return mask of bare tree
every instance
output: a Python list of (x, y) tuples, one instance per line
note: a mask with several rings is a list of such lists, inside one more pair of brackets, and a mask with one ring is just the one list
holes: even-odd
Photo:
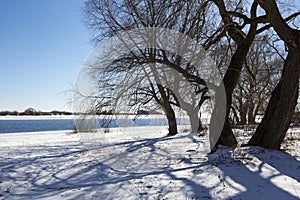
[[(284, 64), (281, 78), (273, 91), (264, 116), (255, 133), (248, 143), (250, 145), (257, 145), (273, 149), (279, 149), (282, 142), (285, 136), (293, 115), (297, 103), (299, 83), (300, 67), (299, 69), (300, 57), (300, 31), (290, 26), (284, 19), (281, 13), (275, 0), (259, 0), (258, 3), (263, 8), (266, 13), (266, 17), (268, 21), (274, 28), (278, 35), (285, 43), (288, 53)], [(299, 12), (291, 15), (293, 17), (299, 15)]]
[[(234, 146), (237, 142), (234, 136), (231, 128), (229, 116), (232, 103), (232, 94), (240, 76), (240, 72), (246, 59), (248, 52), (257, 33), (257, 29), (258, 23), (262, 22), (262, 18), (257, 16), (258, 3), (254, 0), (248, 11), (249, 18), (247, 15), (243, 14), (244, 10), (243, 1), (240, 1), (236, 4), (230, 4), (227, 9), (223, 0), (212, 0), (219, 10), (225, 29), (230, 37), (235, 41), (236, 49), (232, 56), (229, 64), (224, 76), (223, 80), (226, 92), (227, 103), (226, 116), (225, 123), (220, 137), (213, 150), (216, 149), (218, 144), (222, 144), (228, 146)], [(213, 114), (211, 123), (217, 123), (217, 117), (221, 111), (216, 109)], [(217, 98), (216, 104), (220, 103)]]
[[(237, 85), (240, 73), (245, 63), (248, 53), (255, 38), (255, 36), (271, 28), (273, 25), (270, 21), (271, 15), (268, 16), (262, 12), (260, 16), (257, 16), (259, 8), (260, 9), (258, 5), (261, 5), (261, 1), (255, 0), (249, 5), (247, 1), (227, 2), (227, 4), (222, 0), (212, 0), (218, 8), (224, 24), (226, 30), (231, 39), (235, 42), (234, 47), (235, 50), (232, 56), (228, 67), (225, 71), (224, 79), (223, 79), (226, 91), (227, 101), (227, 108), (225, 124), (219, 140), (217, 144), (229, 145), (230, 146), (235, 145), (236, 141), (232, 133), (229, 117), (230, 115), (230, 110), (232, 106), (232, 96), (234, 89)], [(284, 20), (281, 16), (281, 22), (286, 24), (298, 14), (296, 13), (286, 17)], [(217, 117), (218, 114), (212, 115)]]
[[(204, 29), (205, 16), (206, 8), (208, 5), (206, 1), (195, 1), (191, 2), (173, 1), (155, 1), (151, 0), (139, 1), (130, 0), (124, 1), (101, 1), (91, 0), (86, 2), (87, 23), (91, 29), (95, 30), (97, 34), (94, 41), (101, 41), (103, 38), (115, 35), (120, 31), (126, 31), (134, 28), (147, 27), (163, 27), (176, 29), (185, 34), (196, 39), (198, 41), (202, 41), (199, 32)], [(149, 80), (149, 90), (145, 92), (145, 88), (138, 88), (138, 91), (133, 92), (136, 101), (142, 99), (136, 95), (148, 95), (147, 100), (142, 103), (144, 105), (154, 99), (160, 105), (166, 113), (169, 122), (174, 128), (176, 125), (176, 120), (174, 120), (174, 113), (172, 105), (177, 106), (185, 110), (190, 117), (193, 131), (201, 129), (201, 124), (199, 118), (199, 114), (200, 108), (204, 101), (209, 98), (207, 95), (207, 88), (204, 81), (199, 78), (194, 66), (190, 63), (186, 63), (179, 55), (175, 55), (164, 50), (154, 49), (140, 49), (136, 52), (131, 52), (131, 55), (124, 55), (124, 59), (120, 57), (118, 67), (113, 68), (118, 71), (127, 61), (131, 67), (135, 64), (144, 64), (155, 63), (162, 64), (182, 74), (184, 78), (193, 83), (196, 96), (199, 96), (197, 101), (187, 101), (182, 96), (178, 95), (178, 91), (174, 89), (170, 90), (171, 84), (167, 87), (157, 82), (155, 84)], [(152, 67), (150, 76), (157, 77), (152, 75), (157, 74), (156, 69)], [(176, 130), (172, 128), (171, 134), (175, 134)], [(209, 39), (215, 39), (213, 36)], [(213, 44), (212, 42), (206, 46)], [(154, 81), (162, 81), (158, 79)], [(116, 61), (113, 66), (116, 66)]]
[[(253, 67), (252, 62), (258, 62), (264, 64), (277, 63), (276, 59), (267, 63), (262, 60), (257, 60), (258, 56), (246, 58), (256, 45), (252, 45), (257, 35), (273, 27), (280, 37), (284, 40), (289, 51), (282, 74), (284, 78), (293, 72), (288, 69), (293, 69), (297, 59), (298, 32), (286, 23), (298, 14), (293, 14), (283, 19), (274, 0), (266, 1), (254, 0), (250, 2), (246, 1), (239, 1), (235, 2), (220, 0), (177, 1), (165, 0), (161, 1), (147, 0), (137, 1), (139, 0), (107, 1), (89, 0), (86, 5), (87, 23), (96, 33), (94, 40), (96, 44), (104, 38), (116, 35), (121, 31), (125, 31), (136, 28), (149, 27), (160, 27), (177, 30), (193, 38), (211, 52), (220, 47), (219, 44), (228, 42), (231, 54), (229, 59), (223, 56), (215, 56), (228, 61), (225, 68), (223, 81), (225, 86), (227, 106), (226, 110), (218, 109), (223, 100), (218, 98), (218, 87), (216, 93), (216, 105), (212, 115), (210, 133), (215, 133), (214, 128), (223, 112), (227, 113), (225, 123), (220, 137), (216, 143), (212, 141), (216, 148), (218, 144), (234, 146), (237, 142), (232, 132), (229, 115), (232, 107), (234, 89), (238, 84), (240, 91), (247, 91), (252, 95), (256, 92), (264, 91), (268, 81), (262, 83), (257, 79), (263, 79), (265, 73), (259, 73), (258, 77), (253, 76), (256, 70), (260, 70), (260, 65), (255, 65), (259, 68)], [(200, 77), (192, 64), (182, 60), (179, 56), (161, 49), (144, 48), (124, 56), (115, 70), (119, 71), (120, 67), (129, 62), (129, 66), (133, 63), (143, 64), (158, 63), (177, 71), (194, 87), (193, 92), (199, 99), (186, 107), (186, 101), (177, 95), (178, 91), (169, 88), (167, 83), (161, 84), (165, 78), (160, 77), (156, 67), (149, 67), (148, 77), (154, 77), (146, 85), (133, 92), (137, 105), (141, 105), (139, 95), (146, 95), (148, 101), (143, 102), (143, 106), (149, 103), (151, 99), (163, 107), (167, 114), (173, 115), (172, 111), (174, 105), (179, 106), (183, 109), (189, 110), (201, 104), (208, 98), (206, 83)], [(287, 83), (287, 77), (280, 80), (273, 93), (263, 121), (258, 128), (256, 133), (248, 144), (259, 144), (266, 133), (268, 136), (271, 132), (265, 130), (271, 122), (277, 123), (270, 130), (280, 129), (280, 138), (271, 145), (267, 142), (269, 146), (277, 144), (284, 135), (283, 133), (287, 127), (294, 101), (289, 106), (284, 100), (285, 95), (293, 99), (297, 98), (295, 85), (297, 70), (292, 79), (292, 83)], [(249, 95), (249, 102), (245, 103), (242, 99), (238, 106), (244, 110), (253, 110), (253, 113), (241, 111), (247, 115), (251, 122), (263, 103), (259, 102), (254, 105), (254, 99)], [(242, 71), (242, 76), (250, 78), (247, 84), (238, 81)], [(214, 18), (210, 16), (215, 13), (213, 4), (218, 8), (219, 14)], [(196, 118), (199, 110), (194, 113), (190, 113), (191, 118)], [(169, 76), (169, 81), (176, 80), (176, 76)], [(275, 111), (277, 105), (282, 105), (282, 109)], [(267, 13), (257, 12), (261, 9), (259, 4)], [(266, 55), (268, 49), (261, 49)], [(280, 115), (284, 116), (285, 120), (281, 121)], [(121, 72), (129, 72), (127, 70)]]

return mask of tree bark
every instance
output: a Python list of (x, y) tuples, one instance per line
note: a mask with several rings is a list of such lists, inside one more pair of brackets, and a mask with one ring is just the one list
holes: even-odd
[[(233, 146), (237, 144), (237, 142), (232, 130), (231, 127), (229, 116), (230, 111), (232, 103), (232, 94), (234, 89), (236, 85), (240, 74), (240, 70), (242, 69), (243, 63), (246, 57), (251, 44), (246, 43), (242, 45), (239, 45), (231, 60), (231, 61), (223, 79), (226, 95), (226, 116), (223, 128), (220, 137), (218, 141), (212, 149), (216, 149), (219, 144), (227, 146)], [(212, 120), (216, 120), (217, 118), (213, 115), (219, 115), (219, 113), (217, 112), (223, 112), (218, 110), (214, 113), (213, 111)], [(218, 107), (218, 99), (216, 99), (216, 103), (215, 107)], [(217, 123), (211, 121), (212, 124)], [(216, 97), (218, 96), (217, 94)]]
[(249, 103), (248, 112), (248, 123), (249, 125), (253, 125), (257, 122), (255, 122), (255, 117), (256, 115), (254, 110), (255, 110), (252, 100), (250, 104)]
[[(228, 25), (227, 30), (229, 34), (237, 44), (237, 49), (233, 56), (223, 79), (224, 84), (226, 93), (226, 104), (227, 102), (226, 111), (226, 116), (223, 128), (220, 136), (217, 142), (212, 148), (212, 152), (216, 149), (218, 144), (221, 144), (227, 146), (233, 146), (237, 144), (237, 142), (232, 130), (230, 122), (229, 115), (232, 103), (232, 94), (234, 89), (236, 85), (244, 62), (246, 58), (247, 54), (256, 35), (257, 23), (252, 23), (248, 32), (247, 37), (240, 33), (243, 31), (239, 29), (233, 25), (234, 23), (231, 17), (227, 11), (223, 0), (213, 0), (219, 9), (220, 14), (225, 25)], [(254, 18), (256, 17), (256, 12), (258, 4), (255, 0), (251, 7), (251, 17)], [(223, 112), (218, 110), (212, 114), (211, 124), (213, 125), (218, 122), (212, 121), (217, 119), (218, 112)], [(213, 127), (210, 126), (210, 131), (214, 132)], [(215, 107), (217, 107), (218, 101), (216, 97), (216, 102)], [(213, 141), (210, 142), (213, 144)]]
[(248, 145), (261, 146), (265, 148), (274, 149), (279, 149), (288, 129), (297, 103), (300, 68), (300, 49), (293, 49), (293, 48), (289, 50), (287, 58), (285, 62), (284, 69), (281, 80), (275, 88), (273, 92), (265, 113), (264, 117), (258, 127), (255, 133), (252, 137), (248, 143)]
[(241, 111), (240, 114), (241, 119), (240, 120), (240, 124), (238, 125), (246, 125), (247, 123), (247, 109), (245, 105), (243, 104), (240, 106), (243, 107), (239, 110)]
[(268, 19), (281, 39), (285, 42), (288, 48), (288, 54), (285, 61), (281, 79), (273, 91), (264, 116), (255, 133), (248, 143), (248, 145), (256, 145), (271, 149), (279, 149), (289, 127), (297, 103), (299, 83), (300, 67), (299, 65), (300, 61), (300, 31), (290, 28), (282, 17), (275, 1), (273, 0), (260, 0), (259, 3), (261, 7), (265, 10)]
[(169, 130), (168, 135), (171, 136), (176, 135), (178, 133), (177, 126), (176, 118), (175, 113), (170, 104), (169, 105), (165, 105), (165, 110), (168, 122), (168, 128)]

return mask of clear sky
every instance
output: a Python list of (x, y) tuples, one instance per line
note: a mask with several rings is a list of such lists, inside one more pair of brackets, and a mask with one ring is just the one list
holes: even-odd
[(69, 96), (63, 93), (72, 87), (80, 68), (81, 64), (93, 48), (90, 44), (91, 36), (88, 30), (84, 25), (83, 20), (82, 8), (84, 4), (84, 0), (0, 0), (0, 110), (15, 110), (22, 111), (30, 107), (40, 110), (46, 111), (55, 110), (71, 110), (71, 106), (67, 104)]

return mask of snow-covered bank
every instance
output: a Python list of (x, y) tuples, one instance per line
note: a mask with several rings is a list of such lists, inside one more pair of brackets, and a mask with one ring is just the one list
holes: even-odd
[(0, 134), (0, 147), (4, 147), (23, 146), (44, 145), (49, 145), (54, 144), (52, 145), (63, 144), (64, 142), (77, 141), (78, 141), (78, 137), (76, 134), (72, 134), (72, 131), (68, 130), (64, 130), (66, 131), (57, 131), (35, 132), (13, 133), (4, 133)]
[(111, 129), (109, 133), (97, 135), (92, 133), (86, 134), (74, 134), (66, 131), (54, 132), (6, 134), (0, 134), (0, 199), (138, 199), (250, 199), (300, 199), (300, 142), (296, 140), (289, 144), (292, 150), (291, 154), (275, 151), (266, 150), (256, 147), (246, 147), (235, 149), (233, 153), (231, 148), (222, 148), (214, 154), (207, 156), (206, 151), (208, 144), (208, 137), (190, 137), (186, 132), (173, 137), (164, 137), (168, 130), (164, 127), (134, 127), (136, 128)]

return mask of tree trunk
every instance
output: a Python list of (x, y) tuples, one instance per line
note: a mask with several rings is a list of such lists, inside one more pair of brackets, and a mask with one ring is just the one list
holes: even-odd
[(178, 133), (177, 126), (176, 118), (175, 113), (172, 107), (170, 106), (172, 105), (165, 105), (165, 110), (168, 122), (168, 127), (169, 131), (168, 135), (170, 136), (175, 135)]
[(196, 111), (193, 112), (187, 112), (188, 115), (190, 119), (191, 128), (191, 132), (194, 133), (198, 133), (202, 131), (203, 130), (203, 126), (201, 120), (198, 115), (199, 110), (198, 112)]
[(234, 124), (232, 125), (238, 125), (240, 122), (239, 115), (238, 117), (237, 110), (233, 107), (232, 106), (231, 110), (233, 114), (233, 116), (230, 121), (232, 121), (230, 122)]
[(279, 82), (272, 93), (271, 97), (264, 116), (255, 133), (248, 143), (250, 145), (256, 145), (272, 149), (279, 149), (287, 131), (297, 103), (299, 83), (300, 65), (299, 67), (300, 59), (300, 32), (290, 27), (286, 21), (282, 17), (275, 1), (273, 0), (267, 0), (263, 1), (259, 1), (260, 6), (266, 11), (267, 18), (281, 39), (284, 41), (288, 48), (288, 54), (284, 64), (284, 66), (281, 78)]
[[(219, 9), (223, 21), (227, 26), (227, 32), (233, 39), (237, 44), (237, 50), (233, 55), (227, 70), (223, 79), (225, 89), (226, 93), (226, 116), (223, 128), (220, 136), (218, 140), (214, 145), (214, 138), (210, 142), (211, 146), (213, 143), (212, 152), (216, 149), (218, 144), (229, 146), (233, 146), (237, 144), (236, 139), (231, 128), (229, 116), (230, 111), (232, 103), (232, 94), (234, 89), (236, 85), (244, 62), (246, 58), (247, 54), (254, 39), (256, 34), (257, 25), (256, 23), (252, 23), (246, 37), (240, 33), (243, 31), (239, 29), (235, 26), (231, 25), (234, 24), (230, 15), (226, 10), (226, 7), (224, 1), (218, 0), (213, 0)], [(218, 95), (216, 91), (216, 102), (214, 110), (211, 119), (210, 134), (214, 134), (219, 130), (214, 130), (214, 126), (218, 123), (218, 114), (223, 111), (218, 110)], [(255, 18), (258, 4), (255, 0), (251, 7), (250, 14), (251, 18)], [(215, 112), (215, 108), (217, 109)]]
[(261, 146), (265, 148), (274, 149), (279, 149), (288, 129), (293, 114), (297, 103), (299, 82), (300, 66), (299, 67), (300, 59), (300, 48), (293, 48), (289, 48), (289, 52), (287, 58), (285, 62), (284, 69), (280, 81), (272, 93), (272, 95), (266, 110), (264, 117), (258, 127), (255, 133), (252, 137), (248, 143), (250, 145)]
[(240, 114), (240, 119), (241, 117), (239, 125), (246, 125), (247, 123), (247, 108), (246, 110), (245, 105), (240, 105), (243, 107), (239, 110), (241, 111)]
[[(219, 93), (221, 93), (218, 89), (216, 92), (216, 102), (211, 117), (209, 129), (210, 140), (211, 152), (214, 152), (217, 148), (218, 145), (230, 146), (234, 146), (237, 142), (235, 137), (231, 128), (230, 122), (229, 115), (230, 108), (227, 108), (232, 105), (230, 99), (232, 98), (230, 94), (230, 96), (226, 96), (227, 91), (223, 95)], [(224, 99), (220, 97), (222, 96), (225, 95), (227, 100), (225, 103)], [(224, 119), (224, 115), (225, 117), (225, 121), (223, 121)], [(229, 104), (228, 105), (228, 100), (229, 100)], [(220, 123), (224, 123), (220, 125)], [(225, 106), (223, 105), (226, 104)]]
[(165, 90), (164, 86), (159, 83), (161, 83), (160, 79), (157, 75), (159, 74), (155, 66), (151, 65), (150, 65), (158, 88), (158, 90), (161, 96), (161, 99), (157, 99), (157, 101), (162, 107), (165, 112), (168, 121), (169, 131), (168, 136), (176, 135), (178, 133), (177, 126), (176, 118), (175, 113), (172, 107), (170, 102), (170, 98), (169, 93)]
[(222, 132), (222, 133), (219, 140), (219, 144), (221, 144), (227, 146), (233, 146), (237, 144), (237, 142), (232, 130), (231, 125), (229, 121), (228, 117), (227, 115), (227, 120), (226, 118), (224, 126)]
[(255, 117), (256, 115), (254, 109), (255, 109), (253, 103), (250, 103), (248, 110), (248, 124), (250, 125), (254, 125), (255, 123)]
[[(232, 94), (234, 89), (236, 85), (240, 74), (240, 70), (242, 69), (243, 63), (247, 55), (248, 51), (250, 47), (250, 44), (246, 44), (242, 45), (239, 45), (236, 51), (231, 59), (231, 61), (223, 79), (225, 89), (226, 103), (226, 116), (223, 128), (219, 139), (215, 145), (211, 150), (215, 150), (219, 144), (227, 146), (233, 146), (237, 144), (236, 138), (235, 137), (231, 128), (229, 116), (230, 111), (232, 103)], [(221, 104), (222, 99), (218, 99), (222, 96), (217, 93), (221, 91), (216, 91), (216, 102), (215, 106), (216, 110), (212, 113), (212, 117), (211, 121), (210, 132), (215, 132), (213, 129), (218, 120), (218, 119), (217, 115), (220, 115), (219, 111), (220, 112), (225, 112), (218, 109), (221, 107), (217, 104)], [(213, 143), (211, 140), (211, 144)]]

